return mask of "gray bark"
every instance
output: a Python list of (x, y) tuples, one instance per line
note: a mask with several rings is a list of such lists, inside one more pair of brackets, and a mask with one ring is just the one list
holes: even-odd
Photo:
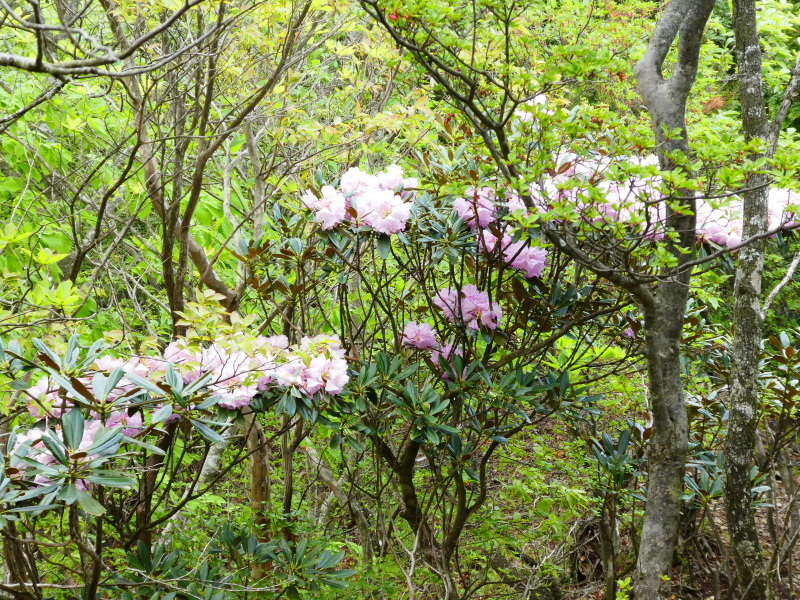
[[(222, 432), (222, 441), (211, 445), (201, 467), (199, 476), (194, 486), (187, 488), (181, 496), (180, 502), (187, 501), (196, 490), (201, 490), (211, 482), (220, 472), (222, 459), (225, 451), (234, 437), (239, 434), (239, 426), (234, 423)], [(175, 528), (182, 526), (185, 520), (182, 508), (171, 517), (161, 534), (162, 539), (170, 539)]]
[[(753, 463), (759, 408), (758, 380), (760, 348), (762, 333), (762, 313), (760, 303), (764, 262), (764, 240), (760, 239), (739, 251), (734, 290), (734, 334), (732, 358), (732, 381), (724, 464), (725, 478), (724, 488), (726, 517), (743, 600), (761, 600), (773, 597), (753, 512), (750, 471)], [(760, 139), (766, 141), (769, 134), (769, 126), (764, 104), (761, 56), (754, 0), (734, 0), (733, 5), (738, 71), (739, 94), (744, 134), (747, 140)], [(763, 234), (767, 229), (768, 175), (755, 173), (749, 176), (746, 187), (751, 191), (743, 193), (743, 235), (744, 239)]]
[[(694, 257), (695, 217), (694, 191), (678, 190), (677, 194), (689, 214), (681, 215), (667, 209), (667, 229), (677, 234), (671, 249), (678, 261), (678, 268), (660, 283), (654, 301), (644, 305), (646, 350), (653, 418), (652, 434), (649, 455), (648, 499), (638, 555), (635, 591), (638, 600), (652, 600), (669, 596), (670, 574), (677, 537), (680, 513), (680, 500), (688, 441), (688, 428), (681, 376), (680, 353), (681, 335), (691, 273), (691, 267), (682, 268)], [(666, 170), (674, 167), (669, 154), (676, 152), (690, 155), (685, 123), (686, 100), (696, 77), (700, 48), (706, 23), (714, 6), (714, 0), (674, 0), (666, 8), (656, 27), (644, 57), (636, 66), (635, 73), (640, 92), (651, 116), (656, 137), (661, 168)], [(665, 79), (662, 72), (667, 53), (678, 36), (678, 54), (671, 77)], [(666, 136), (665, 131), (680, 131), (679, 136)]]
[(348, 495), (333, 475), (330, 469), (323, 461), (319, 454), (313, 446), (306, 444), (303, 449), (316, 469), (321, 480), (325, 483), (342, 506), (348, 509), (357, 526), (363, 551), (363, 562), (365, 567), (369, 568), (373, 561), (374, 557), (372, 546), (371, 528), (363, 509), (358, 501)]

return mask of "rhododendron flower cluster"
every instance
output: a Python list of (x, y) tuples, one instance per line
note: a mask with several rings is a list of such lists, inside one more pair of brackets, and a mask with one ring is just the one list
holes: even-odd
[[(463, 351), (452, 342), (440, 346), (435, 330), (429, 324), (410, 321), (405, 326), (402, 338), (403, 345), (422, 350), (430, 350), (431, 361), (438, 366), (442, 357), (448, 362), (454, 355), (463, 356)], [(444, 379), (448, 379), (449, 377), (446, 372), (441, 375)]]
[[(664, 201), (657, 201), (663, 195), (659, 189), (661, 179), (657, 176), (641, 177), (632, 175), (625, 181), (610, 180), (607, 175), (614, 160), (610, 157), (599, 155), (589, 158), (567, 154), (557, 161), (563, 166), (556, 175), (530, 187), (531, 196), (535, 207), (543, 211), (551, 210), (555, 202), (571, 203), (584, 219), (596, 223), (612, 221), (626, 223), (634, 221), (645, 237), (651, 239), (663, 239), (666, 214)], [(721, 246), (736, 247), (742, 242), (742, 221), (741, 200), (736, 197), (724, 199), (721, 206), (716, 206), (714, 201), (698, 198), (696, 211), (697, 221), (696, 235), (699, 242), (710, 242)], [(800, 195), (785, 189), (771, 188), (769, 196), (769, 218), (768, 229), (774, 230), (794, 223), (794, 212), (790, 207), (800, 204)], [(640, 167), (658, 167), (658, 158), (652, 155), (645, 157), (626, 157), (623, 161)], [(600, 192), (605, 201), (589, 200), (589, 188)]]
[[(82, 437), (77, 448), (70, 448), (72, 465), (93, 464), (101, 455), (88, 453), (100, 435), (114, 429), (122, 435), (121, 442), (129, 442), (149, 429), (149, 423), (168, 422), (187, 416), (192, 419), (196, 404), (186, 397), (181, 406), (169, 404), (175, 401), (169, 391), (172, 386), (181, 394), (187, 393), (176, 389), (175, 377), (181, 377), (184, 386), (196, 385), (188, 391), (209, 407), (215, 405), (234, 410), (247, 406), (259, 392), (282, 386), (294, 387), (308, 396), (323, 393), (330, 395), (340, 394), (349, 381), (348, 368), (339, 338), (335, 336), (304, 337), (297, 346), (290, 347), (286, 336), (229, 339), (227, 345), (217, 344), (201, 347), (184, 339), (176, 340), (167, 346), (162, 357), (133, 357), (127, 360), (107, 356), (99, 357), (80, 377), (64, 378), (60, 375), (46, 375), (27, 390), (30, 414), (45, 421), (17, 435), (12, 454), (16, 457), (14, 464), (18, 478), (31, 463), (23, 456), (46, 467), (58, 461), (53, 451), (64, 437), (62, 426), (71, 410), (81, 411), (83, 422)], [(142, 403), (141, 390), (157, 395), (152, 403)], [(48, 479), (40, 473), (33, 476), (36, 485), (49, 485)], [(154, 414), (166, 408), (174, 410), (171, 414), (164, 413), (156, 419)], [(85, 491), (86, 483), (80, 479), (75, 482), (78, 488)], [(158, 390), (163, 390), (163, 399), (158, 398)], [(44, 440), (53, 436), (56, 441)]]
[(456, 198), (453, 202), (453, 207), (460, 218), (469, 226), (473, 229), (484, 228), (494, 221), (497, 213), (497, 209), (495, 205), (496, 193), (492, 188), (486, 187), (479, 188), (481, 189), (469, 188), (466, 192), (466, 198)]
[(469, 328), (478, 330), (480, 323), (489, 329), (495, 329), (499, 326), (502, 319), (502, 310), (498, 303), (490, 301), (488, 293), (480, 290), (474, 284), (467, 284), (460, 290), (450, 287), (441, 290), (432, 301), (444, 312), (445, 317), (449, 320), (456, 323), (463, 323)]
[(529, 245), (524, 241), (513, 242), (510, 235), (504, 233), (501, 240), (487, 229), (479, 233), (479, 249), (489, 254), (499, 254), (508, 265), (523, 272), (526, 278), (539, 277), (543, 274), (547, 257), (547, 252), (544, 248)]
[(436, 349), (439, 345), (436, 337), (436, 333), (431, 325), (424, 323), (419, 323), (411, 321), (404, 328), (402, 339), (402, 344), (419, 349)]
[(324, 231), (338, 226), (348, 218), (379, 233), (390, 235), (404, 231), (411, 214), (413, 194), (410, 190), (417, 187), (418, 183), (416, 179), (403, 177), (402, 169), (396, 165), (391, 165), (384, 171), (375, 175), (368, 174), (355, 167), (350, 169), (342, 175), (339, 190), (326, 185), (320, 190), (321, 198), (308, 190), (301, 198), (302, 202), (314, 212), (316, 220)]
[[(486, 228), (498, 219), (497, 194), (492, 188), (484, 187), (479, 189), (471, 188), (467, 190), (467, 198), (456, 198), (453, 202), (453, 208), (461, 219), (474, 230), (478, 231), (478, 246), (480, 251), (489, 254), (498, 254), (510, 266), (524, 272), (527, 278), (540, 277), (544, 270), (548, 252), (543, 248), (531, 245), (525, 241), (513, 242), (509, 232), (504, 233), (501, 240)], [(510, 213), (526, 210), (524, 204), (519, 196), (511, 192), (505, 192), (505, 206)]]
[[(523, 109), (516, 109), (515, 114), (519, 121), (525, 123), (536, 121), (536, 117), (537, 107), (548, 105), (548, 98), (543, 94), (537, 94), (530, 100), (526, 101)], [(553, 110), (545, 109), (537, 109), (539, 110), (543, 110), (544, 113), (550, 115), (554, 114)]]
[(165, 358), (177, 365), (186, 384), (200, 377), (211, 376), (207, 384), (209, 391), (220, 397), (218, 404), (224, 408), (237, 409), (248, 406), (257, 393), (264, 391), (275, 385), (296, 387), (308, 395), (313, 395), (322, 390), (331, 395), (340, 394), (348, 381), (347, 366), (338, 336), (324, 336), (302, 339), (298, 347), (290, 348), (287, 336), (257, 337), (254, 353), (248, 354), (241, 350), (232, 351), (215, 344), (194, 352), (190, 350), (185, 341), (179, 340), (169, 345), (165, 351)]
[[(136, 437), (146, 426), (140, 400), (135, 405), (130, 402), (139, 386), (131, 380), (144, 379), (153, 383), (160, 389), (168, 389), (166, 375), (168, 369), (175, 368), (186, 386), (204, 377), (203, 387), (213, 396), (220, 407), (236, 410), (249, 405), (257, 393), (279, 386), (293, 386), (309, 396), (322, 392), (331, 395), (341, 394), (349, 379), (344, 353), (338, 337), (322, 335), (303, 339), (297, 347), (290, 347), (286, 336), (259, 337), (249, 344), (251, 352), (215, 344), (201, 348), (182, 339), (173, 342), (166, 347), (162, 357), (136, 357), (126, 360), (105, 356), (97, 359), (93, 365), (94, 369), (76, 379), (85, 390), (80, 399), (45, 376), (27, 390), (29, 401), (28, 410), (35, 417), (45, 419), (45, 426), (57, 432), (60, 427), (59, 421), (66, 411), (88, 403), (87, 392), (95, 395), (84, 431), (80, 452), (90, 447), (98, 430), (120, 427), (123, 436)], [(18, 446), (27, 443), (42, 464), (49, 464), (54, 458), (40, 441), (44, 430), (36, 428), (18, 436)], [(115, 386), (101, 396), (100, 388), (113, 371), (119, 379)], [(180, 411), (185, 412), (194, 410), (194, 404), (190, 403)], [(173, 413), (168, 420), (180, 419), (180, 414)], [(164, 406), (164, 402), (150, 408), (157, 410)]]
[(317, 336), (312, 338), (304, 338), (298, 348), (294, 351), (288, 351), (284, 356), (285, 361), (276, 368), (272, 374), (277, 384), (296, 387), (308, 395), (313, 395), (322, 390), (329, 395), (337, 395), (342, 392), (349, 379), (347, 373), (347, 364), (337, 336)]
[(315, 218), (323, 230), (328, 230), (334, 228), (345, 219), (347, 209), (349, 205), (343, 194), (337, 191), (331, 186), (323, 186), (321, 190), (321, 197), (317, 198), (310, 190), (301, 196), (301, 200), (305, 205), (315, 213)]

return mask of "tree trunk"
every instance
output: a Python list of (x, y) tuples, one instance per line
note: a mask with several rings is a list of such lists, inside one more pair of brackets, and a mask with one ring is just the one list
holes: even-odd
[(681, 378), (680, 347), (683, 318), (688, 292), (688, 272), (681, 280), (662, 283), (654, 306), (645, 311), (645, 326), (646, 348), (653, 422), (648, 459), (649, 468), (647, 502), (637, 564), (636, 597), (641, 600), (658, 598), (668, 594), (670, 585), (664, 578), (670, 576), (679, 525), (684, 469), (688, 444), (688, 425)]
[[(271, 537), (272, 531), (269, 506), (271, 499), (271, 476), (269, 447), (262, 427), (256, 414), (251, 411), (244, 411), (246, 443), (249, 455), (250, 471), (250, 503), (254, 521), (253, 525), (257, 538), (262, 542), (268, 541)], [(251, 571), (251, 576), (254, 581), (259, 581), (269, 573), (269, 564), (253, 564)]]
[(272, 536), (270, 519), (271, 485), (270, 450), (262, 427), (255, 413), (251, 411), (244, 412), (246, 441), (250, 465), (250, 502), (253, 513), (256, 534), (260, 541), (268, 541)]
[[(680, 353), (681, 337), (691, 269), (683, 265), (692, 260), (696, 225), (694, 191), (682, 189), (676, 191), (686, 214), (675, 213), (667, 206), (667, 230), (676, 234), (670, 249), (677, 260), (678, 267), (660, 282), (654, 301), (644, 304), (646, 350), (653, 421), (649, 455), (648, 499), (639, 550), (635, 590), (638, 600), (652, 600), (669, 596), (669, 579), (677, 537), (684, 466), (688, 444), (688, 426), (681, 377)], [(674, 167), (670, 154), (676, 152), (690, 155), (685, 123), (686, 101), (696, 76), (700, 48), (706, 23), (714, 6), (714, 0), (673, 0), (667, 7), (657, 25), (644, 57), (636, 66), (635, 73), (640, 92), (652, 119), (661, 169), (668, 170)], [(678, 53), (672, 76), (665, 80), (661, 69), (675, 38), (679, 38)], [(665, 131), (680, 131), (679, 136), (666, 136)]]
[[(760, 544), (753, 511), (750, 472), (753, 462), (759, 403), (758, 377), (762, 324), (760, 300), (764, 259), (764, 241), (760, 240), (740, 250), (737, 264), (734, 291), (732, 377), (728, 431), (724, 451), (724, 491), (727, 522), (739, 581), (743, 591), (742, 600), (762, 600), (771, 597), (769, 579)], [(767, 141), (768, 123), (764, 105), (761, 57), (754, 0), (734, 0), (734, 27), (738, 65), (739, 96), (745, 137), (748, 141), (757, 138)], [(743, 193), (743, 238), (747, 239), (765, 232), (767, 228), (768, 175), (752, 174), (747, 181), (748, 192)]]

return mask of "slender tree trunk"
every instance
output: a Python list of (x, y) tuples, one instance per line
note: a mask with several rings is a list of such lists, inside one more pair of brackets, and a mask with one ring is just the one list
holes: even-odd
[(3, 565), (9, 583), (21, 586), (11, 595), (17, 600), (38, 600), (42, 597), (41, 590), (36, 586), (39, 582), (39, 576), (28, 545), (24, 545), (17, 541), (17, 532), (15, 524), (11, 522), (6, 526), (3, 537)]
[(615, 600), (617, 596), (617, 589), (616, 568), (620, 542), (617, 515), (617, 495), (613, 492), (606, 492), (604, 497), (600, 516), (599, 531), (599, 536), (601, 560), (605, 582), (605, 600)]
[[(192, 494), (208, 485), (209, 481), (219, 476), (222, 461), (225, 450), (229, 447), (231, 441), (239, 432), (239, 426), (233, 422), (222, 434), (222, 441), (211, 445), (200, 469), (200, 473), (194, 486), (186, 488), (179, 502), (183, 502)], [(168, 521), (160, 536), (161, 540), (170, 540), (175, 529), (184, 525), (185, 521), (184, 509), (181, 509)]]
[(250, 500), (257, 536), (262, 542), (271, 539), (271, 521), (270, 517), (271, 489), (271, 479), (270, 452), (263, 429), (255, 413), (251, 412), (245, 412), (245, 428), (247, 448), (250, 458), (251, 495)]
[[(638, 600), (653, 600), (669, 596), (669, 583), (680, 518), (680, 500), (688, 441), (688, 428), (681, 376), (680, 353), (681, 337), (691, 271), (685, 264), (692, 260), (696, 225), (694, 191), (679, 188), (675, 194), (681, 198), (682, 210), (676, 213), (667, 206), (667, 230), (675, 235), (670, 248), (678, 263), (677, 268), (662, 280), (652, 301), (644, 303), (646, 350), (653, 422), (649, 453), (648, 499), (639, 550), (635, 590)], [(671, 154), (677, 152), (689, 156), (689, 145), (686, 133), (685, 114), (686, 101), (696, 76), (699, 53), (706, 23), (715, 4), (714, 0), (673, 0), (666, 8), (656, 27), (644, 57), (636, 66), (636, 77), (640, 92), (652, 119), (661, 169), (674, 169)], [(679, 39), (676, 63), (669, 79), (663, 78), (662, 69), (668, 53), (676, 38)], [(678, 136), (666, 136), (665, 131), (680, 131)]]
[[(270, 514), (271, 490), (271, 475), (269, 447), (262, 427), (256, 414), (250, 411), (244, 413), (246, 442), (249, 455), (250, 471), (250, 503), (254, 519), (254, 529), (259, 540), (263, 542), (271, 539), (272, 529)], [(269, 568), (268, 564), (254, 564), (251, 570), (251, 577), (257, 582), (268, 574)]]
[[(737, 263), (734, 292), (734, 327), (732, 380), (728, 432), (724, 449), (725, 457), (724, 463), (725, 479), (724, 488), (726, 515), (743, 600), (760, 600), (772, 597), (769, 579), (759, 540), (753, 511), (750, 474), (756, 440), (759, 402), (758, 378), (762, 325), (760, 300), (764, 259), (764, 241), (760, 240), (740, 250)], [(748, 141), (757, 138), (766, 141), (769, 133), (763, 95), (762, 68), (754, 0), (734, 0), (734, 27), (738, 65), (739, 96), (745, 137)], [(743, 239), (766, 232), (767, 227), (768, 175), (752, 173), (747, 182), (748, 192), (743, 193)]]
[(313, 446), (305, 445), (303, 449), (316, 469), (320, 479), (325, 482), (335, 497), (344, 508), (348, 509), (358, 529), (363, 551), (363, 562), (365, 567), (369, 568), (372, 564), (374, 558), (371, 529), (363, 509), (357, 499), (348, 497), (341, 485), (335, 478), (330, 469)]

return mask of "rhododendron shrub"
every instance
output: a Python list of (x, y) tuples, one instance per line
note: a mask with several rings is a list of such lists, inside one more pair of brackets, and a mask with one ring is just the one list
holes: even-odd
[[(209, 481), (198, 487), (198, 474), (186, 476), (197, 457), (184, 451), (190, 447), (207, 454), (212, 443), (222, 443), (227, 430), (244, 419), (241, 411), (260, 410), (268, 397), (299, 397), (308, 407), (304, 415), (313, 421), (312, 412), (343, 392), (349, 380), (348, 366), (337, 335), (304, 336), (294, 345), (284, 336), (253, 336), (242, 332), (210, 342), (198, 336), (172, 341), (162, 353), (122, 358), (111, 355), (100, 342), (85, 348), (75, 335), (60, 352), (37, 339), (32, 342), (39, 354), (29, 357), (15, 341), (0, 344), (0, 384), (15, 391), (16, 415), (13, 430), (2, 439), (0, 490), (4, 507), (0, 513), (0, 528), (56, 510), (68, 510), (71, 525), (59, 552), (74, 546), (82, 558), (88, 552), (79, 540), (92, 531), (105, 531), (104, 547), (139, 545), (140, 554), (147, 547), (151, 532), (190, 501), (210, 491)], [(264, 545), (261, 560), (285, 561)], [(327, 557), (322, 571), (345, 574), (331, 569), (338, 560)], [(185, 491), (178, 502), (170, 496), (169, 490)], [(235, 452), (232, 461), (241, 461), (241, 451)]]
[[(347, 387), (310, 410), (304, 393), (271, 395), (268, 405), (284, 416), (286, 424), (298, 416), (319, 425), (316, 447), (330, 445), (347, 456), (346, 482), (378, 476), (397, 489), (397, 509), (411, 531), (425, 531), (419, 552), (435, 565), (437, 548), (455, 547), (467, 521), (478, 512), (486, 497), (480, 493), (497, 449), (531, 424), (549, 417), (572, 418), (591, 408), (597, 396), (579, 383), (584, 366), (591, 362), (612, 371), (625, 357), (601, 358), (599, 349), (611, 339), (632, 350), (640, 341), (620, 335), (629, 324), (619, 311), (628, 303), (600, 280), (586, 279), (564, 255), (543, 240), (538, 216), (526, 208), (518, 190), (498, 182), (498, 175), (472, 165), (433, 173), (420, 164), (414, 181), (396, 166), (372, 169), (362, 166), (317, 175), (316, 190), (302, 191), (275, 211), (274, 231), (281, 231), (281, 239), (264, 239), (240, 254), (259, 302), (280, 314), (281, 328), (337, 332), (353, 375)], [(431, 466), (431, 487), (416, 487), (413, 468), (424, 456)], [(287, 446), (314, 430), (297, 426)], [(371, 502), (365, 509), (379, 514), (388, 507)], [(295, 368), (285, 381), (298, 381), (302, 375)], [(455, 507), (444, 499), (463, 498)]]
[[(213, 343), (202, 346), (195, 341), (180, 339), (168, 344), (162, 356), (144, 356), (121, 359), (100, 353), (100, 347), (94, 345), (79, 362), (66, 362), (41, 342), (34, 342), (41, 351), (41, 363), (26, 360), (29, 369), (44, 373), (33, 386), (27, 387), (20, 382), (21, 396), (29, 414), (40, 421), (16, 429), (8, 448), (8, 460), (18, 482), (32, 476), (33, 484), (53, 487), (74, 485), (84, 493), (91, 482), (101, 485), (107, 480), (97, 475), (97, 469), (114, 458), (124, 458), (139, 448), (155, 449), (146, 439), (163, 433), (161, 426), (186, 419), (200, 436), (212, 442), (221, 441), (218, 429), (228, 427), (238, 410), (249, 406), (257, 394), (292, 394), (311, 399), (309, 406), (324, 401), (321, 397), (341, 394), (349, 379), (347, 364), (337, 336), (304, 337), (298, 345), (290, 346), (285, 336), (256, 337), (248, 341), (248, 353), (238, 344)], [(116, 487), (133, 487), (134, 478), (118, 479)], [(70, 344), (73, 354), (80, 350), (74, 337)], [(20, 362), (23, 358), (15, 354), (8, 354)], [(62, 490), (58, 488), (56, 498), (61, 498)]]

